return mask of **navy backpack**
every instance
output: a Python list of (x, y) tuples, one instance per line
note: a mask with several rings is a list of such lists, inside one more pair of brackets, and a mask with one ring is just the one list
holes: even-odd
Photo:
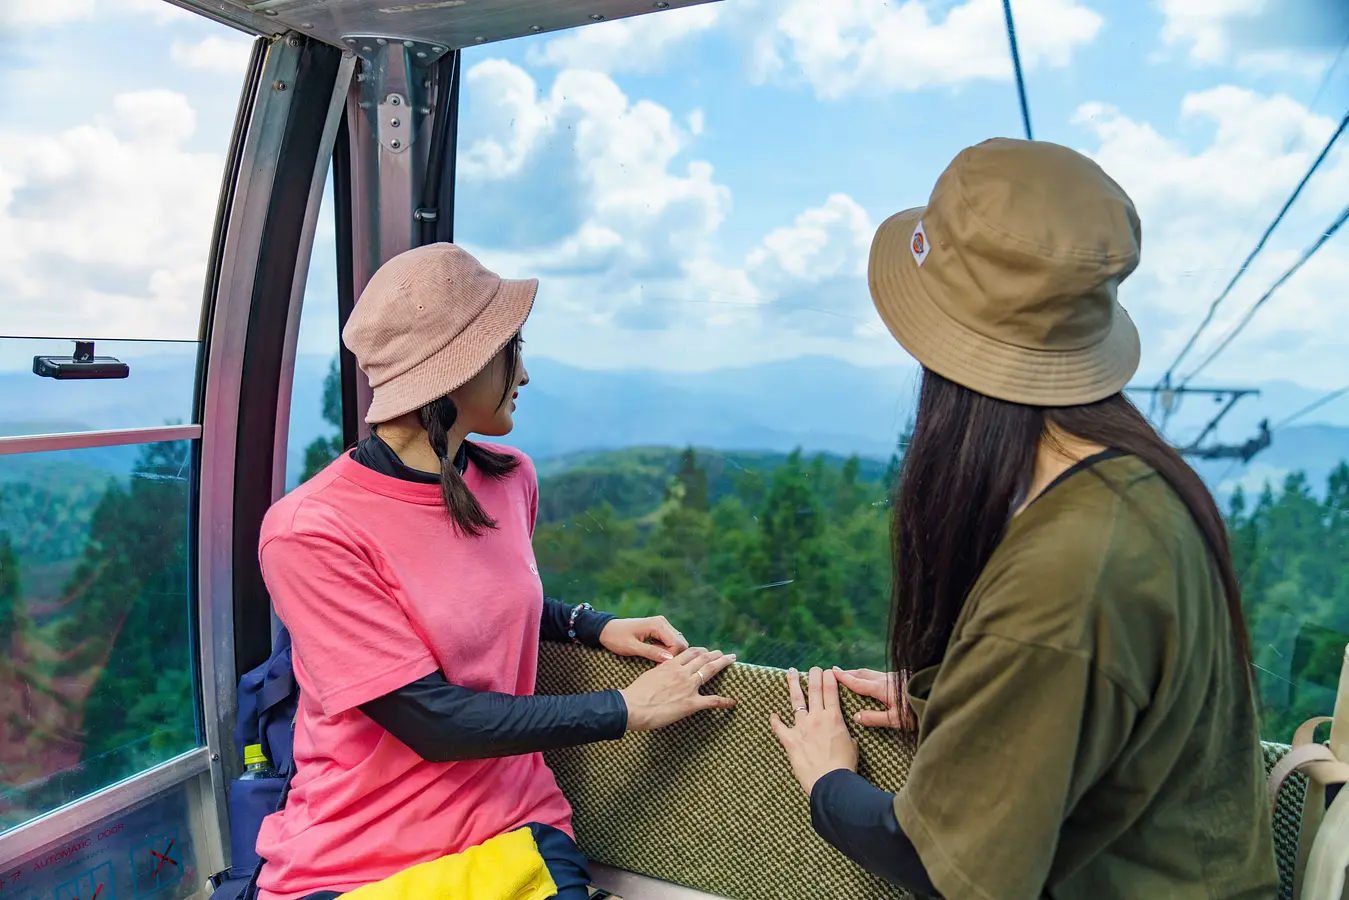
[(246, 746), (259, 743), (276, 773), (275, 777), (233, 780), (230, 785), (228, 803), (232, 867), (211, 877), (212, 900), (253, 900), (256, 894), (256, 880), (263, 862), (254, 849), (263, 818), (283, 808), (294, 770), (293, 739), (299, 694), (292, 666), (292, 649), (289, 633), (282, 627), (274, 639), (272, 653), (266, 661), (241, 677), (238, 689), (238, 707), (234, 737), (241, 764)]

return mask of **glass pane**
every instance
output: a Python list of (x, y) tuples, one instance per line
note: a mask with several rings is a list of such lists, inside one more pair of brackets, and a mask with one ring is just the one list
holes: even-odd
[[(531, 382), (522, 393), (511, 440), (535, 458), (542, 482), (535, 550), (549, 595), (626, 615), (666, 614), (691, 640), (770, 665), (883, 665), (889, 590), (887, 496), (911, 405), (915, 370), (872, 311), (862, 276), (870, 230), (891, 201), (848, 163), (860, 155), (855, 140), (882, 141), (890, 125), (808, 101), (781, 106), (779, 91), (758, 91), (734, 65), (705, 53), (693, 81), (655, 60), (652, 78), (602, 48), (616, 40), (629, 52), (682, 38), (717, 41), (729, 37), (712, 6), (467, 53), (455, 225), (458, 239), (503, 275), (540, 277), (540, 297), (524, 336)], [(830, 133), (829, 147), (815, 145), (812, 133)], [(809, 108), (810, 130), (801, 130), (800, 107)]]
[(199, 867), (205, 863), (205, 836), (198, 778), (159, 792), (132, 808), (120, 811), (80, 832), (64, 836), (62, 840), (17, 859), (0, 862), (0, 897), (4, 900), (81, 900), (110, 900), (153, 897), (157, 900), (179, 900), (202, 896), (200, 891), (207, 874)]
[[(885, 497), (899, 442), (913, 415), (916, 370), (872, 311), (865, 274), (870, 239), (884, 216), (925, 202), (938, 175), (959, 149), (991, 136), (1024, 134), (1000, 5), (980, 2), (838, 3), (786, 0), (770, 16), (746, 15), (744, 4), (711, 4), (467, 51), (455, 211), (458, 239), (503, 275), (540, 277), (543, 287), (525, 337), (532, 383), (522, 392), (514, 441), (536, 458), (543, 482), (536, 549), (551, 594), (627, 614), (665, 612), (690, 637), (765, 663), (880, 663), (888, 592)], [(1261, 297), (1339, 215), (1349, 180), (1349, 154), (1335, 149), (1205, 327), (1205, 316), (1332, 135), (1349, 101), (1344, 21), (1280, 18), (1273, 9), (1218, 12), (1061, 0), (1052, 11), (1018, 10), (1017, 31), (1035, 135), (1092, 155), (1135, 199), (1147, 236), (1141, 266), (1120, 289), (1145, 347), (1133, 397), (1196, 466), (1231, 519), (1266, 714), (1265, 735), (1287, 741), (1294, 724), (1329, 707), (1349, 629), (1348, 471), (1349, 359), (1343, 348), (1349, 313), (1341, 301), (1349, 250), (1342, 230), (1257, 309)], [(1187, 387), (1174, 403), (1152, 391), (1167, 374)], [(1234, 389), (1249, 389), (1216, 424)]]
[(162, 2), (61, 3), (21, 0), (4, 3), (0, 19), (6, 50), (0, 71), (5, 100), (0, 112), (0, 335), (184, 340), (198, 340), (205, 273), (223, 168), (250, 46), (249, 37)]
[(338, 355), (340, 340), (338, 325), (335, 230), (332, 211), (332, 179), (330, 171), (325, 187), (311, 257), (302, 308), (292, 388), (288, 442), (286, 486), (288, 491), (311, 477), (335, 458), (342, 448), (342, 403)]
[(200, 745), (193, 685), (192, 598), (189, 533), (192, 443), (172, 442), (139, 446), (0, 456), (0, 648), (0, 832)]
[(70, 357), (74, 350), (73, 342), (53, 340), (0, 339), (0, 437), (149, 427), (193, 422), (198, 343), (190, 342), (109, 341), (96, 343), (96, 355), (113, 357), (128, 365), (130, 375), (126, 379), (58, 380), (34, 375), (34, 356)]
[(1286, 743), (1304, 720), (1333, 713), (1349, 634), (1349, 468), (1343, 460), (1349, 455), (1349, 429), (1311, 425), (1299, 430), (1289, 428), (1288, 439), (1311, 439), (1319, 433), (1331, 439), (1329, 448), (1341, 458), (1332, 471), (1312, 480), (1313, 465), (1278, 474), (1252, 475), (1235, 486), (1228, 504), (1233, 551), (1242, 583), (1263, 705), (1265, 737)]

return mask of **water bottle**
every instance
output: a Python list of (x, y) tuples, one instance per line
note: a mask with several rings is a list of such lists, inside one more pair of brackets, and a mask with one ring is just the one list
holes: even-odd
[(276, 810), (283, 788), (284, 780), (274, 768), (259, 744), (250, 744), (244, 748), (245, 771), (230, 784), (228, 793), (230, 838), (234, 854), (232, 871), (247, 871), (257, 864), (258, 856), (255, 850), (256, 839), (264, 818)]
[(238, 780), (254, 780), (280, 777), (278, 773), (274, 770), (269, 760), (263, 751), (259, 743), (245, 746), (244, 758), (245, 764), (245, 771)]

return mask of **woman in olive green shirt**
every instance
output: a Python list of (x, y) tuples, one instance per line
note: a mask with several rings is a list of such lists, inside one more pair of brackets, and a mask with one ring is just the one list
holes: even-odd
[[(874, 672), (810, 671), (806, 696), (794, 672), (789, 679), (796, 721), (771, 722), (810, 801), (813, 822), (822, 836), (869, 870), (918, 893), (983, 900), (1161, 900), (1274, 898), (1277, 880), (1245, 625), (1222, 518), (1204, 484), (1121, 393), (1140, 362), (1138, 333), (1116, 298), (1117, 287), (1138, 265), (1142, 230), (1130, 198), (1096, 164), (1066, 147), (997, 139), (963, 151), (941, 176), (926, 207), (899, 213), (881, 226), (872, 247), (869, 274), (873, 301), (894, 336), (924, 367), (921, 397), (893, 509), (894, 598), (890, 655), (903, 679)], [(904, 727), (915, 716), (919, 743), (906, 785), (894, 796), (856, 776), (857, 753), (838, 704), (838, 683), (887, 704), (862, 723)]]

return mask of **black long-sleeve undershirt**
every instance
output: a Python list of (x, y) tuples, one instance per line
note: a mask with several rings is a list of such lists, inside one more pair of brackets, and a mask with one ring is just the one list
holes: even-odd
[(810, 801), (812, 825), (822, 838), (867, 871), (914, 893), (930, 895), (937, 894), (917, 850), (899, 825), (894, 809), (894, 795), (877, 788), (855, 772), (840, 768), (818, 779), (812, 790)]
[[(572, 613), (575, 607), (554, 599), (545, 597), (540, 630), (541, 639), (552, 642), (567, 643), (572, 640), (568, 633)], [(605, 625), (616, 618), (613, 614), (590, 610), (580, 610), (577, 616), (575, 627), (577, 640), (584, 645), (593, 648), (601, 648), (600, 635)]]
[(440, 762), (505, 757), (622, 738), (627, 728), (627, 707), (621, 694), (615, 690), (563, 696), (522, 696), (493, 692), (481, 692), (450, 684), (439, 671), (361, 706), (363, 712), (428, 762)]
[[(621, 738), (627, 727), (627, 705), (618, 690), (561, 696), (524, 696), (478, 691), (449, 683), (443, 673), (436, 672), (360, 706), (364, 713), (428, 762), (440, 762), (504, 757)], [(357, 445), (353, 460), (383, 475), (420, 483), (439, 483), (439, 476), (407, 467), (376, 434)], [(540, 626), (540, 639), (568, 643), (574, 607), (545, 597)], [(576, 641), (599, 648), (601, 632), (614, 615), (581, 609), (575, 619)], [(455, 462), (462, 473), (468, 462), (462, 448)]]

